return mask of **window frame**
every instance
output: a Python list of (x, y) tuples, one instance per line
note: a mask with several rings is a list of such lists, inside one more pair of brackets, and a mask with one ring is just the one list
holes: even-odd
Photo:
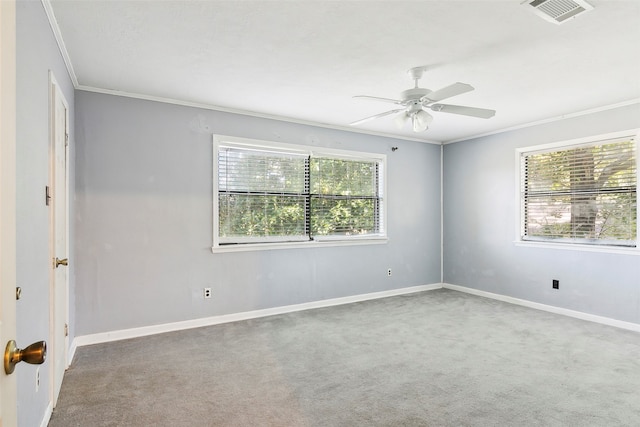
[[(630, 138), (634, 139), (636, 146), (636, 195), (638, 182), (638, 172), (640, 168), (640, 129), (632, 129), (623, 131), (609, 133), (533, 146), (515, 148), (515, 200), (516, 204), (515, 241), (516, 246), (547, 248), (593, 252), (618, 253), (633, 255), (640, 255), (640, 226), (636, 226), (635, 246), (617, 246), (608, 244), (588, 243), (547, 240), (524, 240), (525, 208), (525, 202), (522, 192), (521, 184), (523, 179), (522, 155), (545, 152), (569, 150), (583, 146), (597, 145), (597, 143), (620, 139)], [(636, 209), (636, 220), (639, 225), (640, 209)]]
[[(375, 244), (386, 244), (388, 239), (387, 234), (387, 201), (386, 154), (337, 149), (253, 139), (225, 135), (213, 134), (213, 211), (213, 239), (212, 252), (242, 252), (247, 251), (338, 246), (368, 245)], [(252, 243), (224, 244), (220, 242), (219, 231), (218, 158), (220, 146), (276, 152), (291, 153), (306, 155), (313, 157), (377, 161), (381, 166), (379, 173), (379, 186), (381, 205), (379, 213), (379, 232), (375, 234), (343, 236), (336, 235), (326, 236), (314, 236), (313, 240), (295, 241), (278, 241), (277, 237), (268, 242)]]

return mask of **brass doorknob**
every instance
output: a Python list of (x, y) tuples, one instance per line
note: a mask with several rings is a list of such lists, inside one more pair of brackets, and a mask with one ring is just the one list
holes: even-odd
[(22, 350), (17, 348), (15, 340), (11, 340), (7, 344), (4, 355), (4, 368), (7, 375), (13, 373), (16, 364), (22, 361), (31, 364), (43, 364), (46, 358), (47, 349), (45, 341), (40, 341), (32, 344)]
[(68, 258), (60, 259), (59, 260), (56, 256), (55, 261), (55, 266), (56, 268), (61, 265), (68, 266)]

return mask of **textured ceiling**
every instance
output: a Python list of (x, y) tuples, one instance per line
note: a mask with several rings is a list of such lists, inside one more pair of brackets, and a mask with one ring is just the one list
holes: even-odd
[[(438, 142), (453, 141), (560, 116), (640, 100), (640, 1), (588, 0), (596, 8), (560, 26), (544, 21), (521, 6), (519, 0), (497, 1), (176, 1), (155, 1), (51, 0), (50, 3), (79, 88), (117, 91), (141, 95), (358, 130)], [(496, 109), (496, 116), (488, 120), (436, 112), (429, 130), (416, 134), (408, 127), (398, 130), (391, 116), (350, 128), (350, 122), (395, 108), (393, 104), (352, 98), (362, 94), (398, 99), (401, 91), (414, 86), (406, 70), (423, 64), (429, 67), (419, 86), (435, 90), (456, 82), (470, 83), (476, 90), (442, 101), (446, 103)]]

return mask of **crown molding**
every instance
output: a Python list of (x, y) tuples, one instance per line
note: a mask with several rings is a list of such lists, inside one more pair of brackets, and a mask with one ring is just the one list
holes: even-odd
[(456, 143), (493, 135), (535, 126), (543, 124), (550, 123), (567, 119), (596, 113), (632, 105), (636, 104), (640, 104), (640, 98), (635, 98), (626, 101), (595, 108), (584, 110), (578, 112), (561, 115), (526, 123), (489, 132), (452, 140), (442, 142), (443, 145)]
[(439, 145), (443, 144), (439, 141), (430, 140), (390, 134), (379, 132), (356, 129), (348, 127), (281, 116), (246, 110), (218, 106), (207, 104), (143, 94), (79, 85), (75, 89), (84, 91), (138, 99), (203, 109), (229, 113), (286, 122), (335, 130), (381, 137), (399, 140), (404, 140)]
[(79, 88), (78, 80), (76, 75), (67, 50), (51, 4), (49, 0), (40, 0), (43, 6), (56, 41), (66, 67), (70, 78), (75, 89)]

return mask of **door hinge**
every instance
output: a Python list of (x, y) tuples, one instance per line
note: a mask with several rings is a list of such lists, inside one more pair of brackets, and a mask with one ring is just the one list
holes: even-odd
[(69, 144), (69, 134), (67, 133), (65, 133), (65, 146), (68, 146)]
[(49, 206), (50, 204), (51, 198), (52, 198), (50, 194), (50, 188), (51, 187), (47, 186), (45, 188), (45, 202), (46, 206)]
[(64, 328), (64, 333), (65, 337), (68, 337), (69, 335), (69, 329), (68, 324), (65, 323)]

